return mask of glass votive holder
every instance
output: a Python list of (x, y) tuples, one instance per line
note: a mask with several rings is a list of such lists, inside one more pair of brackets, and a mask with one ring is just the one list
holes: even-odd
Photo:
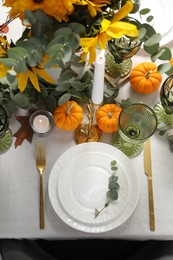
[(54, 126), (54, 120), (53, 116), (49, 111), (43, 110), (37, 110), (30, 116), (29, 123), (33, 131), (37, 136), (41, 137), (45, 137), (49, 135), (52, 130)]

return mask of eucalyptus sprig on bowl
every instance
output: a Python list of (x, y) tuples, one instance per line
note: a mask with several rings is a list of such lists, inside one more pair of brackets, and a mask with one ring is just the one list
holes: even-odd
[(104, 206), (101, 210), (95, 209), (95, 218), (98, 217), (99, 214), (107, 207), (108, 207), (111, 202), (117, 200), (118, 198), (118, 192), (120, 188), (120, 186), (118, 182), (117, 170), (118, 170), (117, 164), (116, 160), (112, 160), (110, 164), (111, 164), (111, 168), (112, 174), (109, 178), (108, 189), (107, 194), (106, 192), (107, 201)]

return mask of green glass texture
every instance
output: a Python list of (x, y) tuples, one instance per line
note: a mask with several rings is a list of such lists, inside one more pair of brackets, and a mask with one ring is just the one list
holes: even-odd
[(118, 133), (113, 134), (112, 144), (119, 149), (128, 156), (132, 157), (137, 155), (142, 151), (144, 142), (151, 136), (153, 135), (157, 128), (157, 118), (155, 112), (148, 106), (144, 104), (140, 103), (137, 103), (124, 107), (119, 116), (118, 124), (119, 126)]
[(7, 114), (4, 108), (2, 107), (4, 106), (0, 106), (0, 154), (5, 152), (11, 147), (13, 139), (13, 135), (10, 129), (9, 128), (9, 122)]

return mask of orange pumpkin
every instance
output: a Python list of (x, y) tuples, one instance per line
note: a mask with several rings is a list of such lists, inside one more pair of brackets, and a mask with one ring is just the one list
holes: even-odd
[(104, 132), (108, 133), (112, 133), (117, 131), (118, 129), (118, 118), (120, 113), (122, 109), (121, 107), (115, 104), (106, 104), (102, 106), (101, 106), (98, 110), (96, 114), (96, 119), (98, 127)]
[(169, 61), (172, 66), (173, 66), (173, 58), (171, 58), (170, 61)]
[(143, 94), (149, 94), (157, 90), (159, 87), (162, 81), (162, 75), (158, 72), (157, 67), (154, 63), (150, 62), (143, 62), (134, 67), (131, 72), (130, 75), (129, 80), (130, 78), (131, 87), (137, 92)]
[(55, 125), (59, 128), (61, 128), (68, 131), (76, 129), (81, 122), (82, 122), (83, 116), (83, 112), (82, 108), (77, 102), (73, 101), (68, 101), (63, 104), (64, 105), (57, 106), (53, 114), (54, 118)]

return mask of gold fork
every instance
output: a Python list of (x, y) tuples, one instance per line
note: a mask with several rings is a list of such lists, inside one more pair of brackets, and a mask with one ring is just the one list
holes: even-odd
[(42, 143), (37, 143), (36, 146), (36, 166), (40, 174), (40, 229), (44, 229), (45, 228), (44, 217), (44, 202), (43, 185), (43, 170), (45, 169), (46, 165), (46, 158), (45, 145)]

